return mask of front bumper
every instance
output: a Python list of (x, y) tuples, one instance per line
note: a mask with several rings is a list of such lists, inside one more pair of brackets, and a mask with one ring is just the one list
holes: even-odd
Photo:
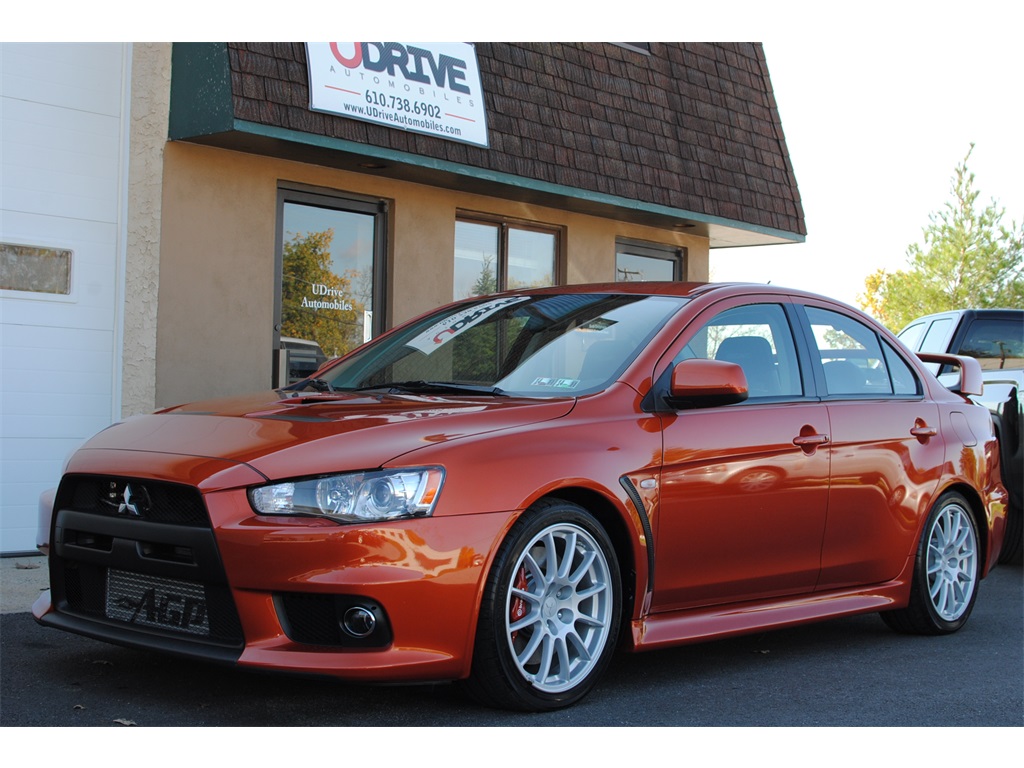
[[(79, 490), (67, 477), (57, 496), (51, 533), (50, 592), (39, 599), (32, 610), (41, 624), (131, 647), (146, 648), (187, 657), (270, 670), (329, 675), (363, 681), (412, 681), (458, 679), (469, 674), (479, 601), (493, 549), (515, 517), (514, 511), (426, 518), (371, 525), (345, 526), (314, 518), (260, 518), (251, 511), (244, 488), (201, 493), (194, 487), (145, 478), (87, 478), (100, 489), (113, 482), (118, 496), (129, 482), (137, 495), (184, 494), (202, 507), (202, 519), (161, 519), (159, 515), (118, 512), (113, 504), (91, 504), (93, 489)], [(376, 615), (375, 631), (360, 637), (347, 632), (342, 620), (352, 606)]]

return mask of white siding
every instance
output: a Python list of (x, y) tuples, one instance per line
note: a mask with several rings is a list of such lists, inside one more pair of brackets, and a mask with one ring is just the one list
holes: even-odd
[(70, 296), (0, 291), (0, 553), (32, 551), (35, 545), (38, 494), (57, 483), (63, 460), (75, 446), (113, 421), (120, 412), (119, 399), (123, 267), (125, 163), (127, 155), (127, 88), (131, 46), (119, 44), (0, 44), (0, 242), (69, 249), (73, 252)]

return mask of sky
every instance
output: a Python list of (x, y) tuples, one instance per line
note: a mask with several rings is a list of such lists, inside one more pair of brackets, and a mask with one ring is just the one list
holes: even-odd
[(42, 14), (29, 4), (5, 13), (3, 39), (52, 40), (205, 40), (212, 39), (303, 40), (324, 38), (474, 40), (753, 40), (762, 41), (808, 228), (805, 243), (711, 251), (711, 279), (763, 282), (810, 290), (856, 304), (867, 276), (881, 267), (891, 271), (905, 267), (908, 246), (923, 242), (922, 231), (947, 202), (955, 169), (975, 143), (968, 163), (982, 204), (994, 199), (1005, 212), (1004, 223), (1024, 221), (1024, 59), (1020, 55), (1024, 5), (1013, 0), (861, 0), (857, 3), (760, 0), (697, 3), (638, 0), (597, 13), (587, 12), (591, 4), (522, 0), (498, 13), (464, 0), (433, 4), (417, 0), (392, 0), (385, 6), (308, 0), (300, 6), (284, 6), (268, 0), (250, 0), (241, 16), (232, 5), (180, 0), (173, 14), (140, 15), (117, 10), (132, 4), (103, 0), (88, 4), (51, 0)]
[(966, 167), (974, 173), (979, 205), (994, 200), (1005, 210), (1004, 223), (1024, 221), (1024, 109), (1022, 103), (1024, 70), (1018, 42), (1009, 38), (1024, 28), (1024, 14), (1017, 10), (986, 16), (983, 22), (965, 23), (962, 33), (950, 24), (944, 35), (912, 35), (896, 30), (881, 31), (868, 38), (855, 29), (826, 35), (766, 37), (762, 42), (804, 210), (808, 236), (802, 244), (711, 251), (713, 280), (747, 280), (807, 289), (852, 303), (864, 292), (864, 279), (880, 267), (890, 271), (905, 268), (907, 248), (913, 243), (924, 244), (922, 231), (952, 197), (950, 191), (955, 169), (975, 143)]

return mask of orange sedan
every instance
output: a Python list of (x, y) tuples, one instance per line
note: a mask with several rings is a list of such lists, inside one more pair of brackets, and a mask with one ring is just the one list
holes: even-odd
[(258, 669), (324, 674), (361, 681), (458, 680), (480, 702), (513, 709), (542, 710), (574, 704), (592, 688), (618, 648), (639, 651), (874, 611), (898, 631), (943, 635), (963, 627), (1002, 544), (1007, 502), (989, 413), (967, 399), (981, 383), (975, 360), (943, 356), (962, 371), (956, 392), (945, 388), (893, 336), (864, 314), (829, 299), (767, 285), (627, 283), (519, 291), (461, 301), (400, 326), (285, 390), (179, 406), (127, 420), (98, 434), (71, 458), (52, 503), (42, 504), (52, 587), (33, 607), (40, 623), (111, 642)]

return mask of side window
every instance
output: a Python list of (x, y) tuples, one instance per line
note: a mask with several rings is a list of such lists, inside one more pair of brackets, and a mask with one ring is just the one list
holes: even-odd
[(883, 341), (883, 351), (890, 375), (894, 395), (900, 396), (914, 396), (920, 394), (921, 390), (916, 376), (908, 364), (897, 354), (893, 348)]
[(725, 310), (714, 317), (697, 331), (675, 361), (692, 358), (716, 359), (736, 363), (742, 367), (747, 379), (750, 397), (798, 397), (804, 395), (793, 337), (783, 306), (775, 304), (755, 304)]
[(918, 394), (918, 381), (910, 368), (889, 345), (882, 342), (872, 328), (847, 315), (808, 306), (806, 310), (823, 368), (828, 395), (885, 396)]
[(950, 327), (953, 322), (951, 318), (941, 318), (932, 322), (919, 349), (924, 352), (936, 352), (941, 353), (946, 351), (945, 345), (948, 338)]
[(920, 349), (919, 344), (924, 333), (925, 327), (925, 323), (916, 323), (902, 330), (897, 337), (909, 348), (916, 351)]

